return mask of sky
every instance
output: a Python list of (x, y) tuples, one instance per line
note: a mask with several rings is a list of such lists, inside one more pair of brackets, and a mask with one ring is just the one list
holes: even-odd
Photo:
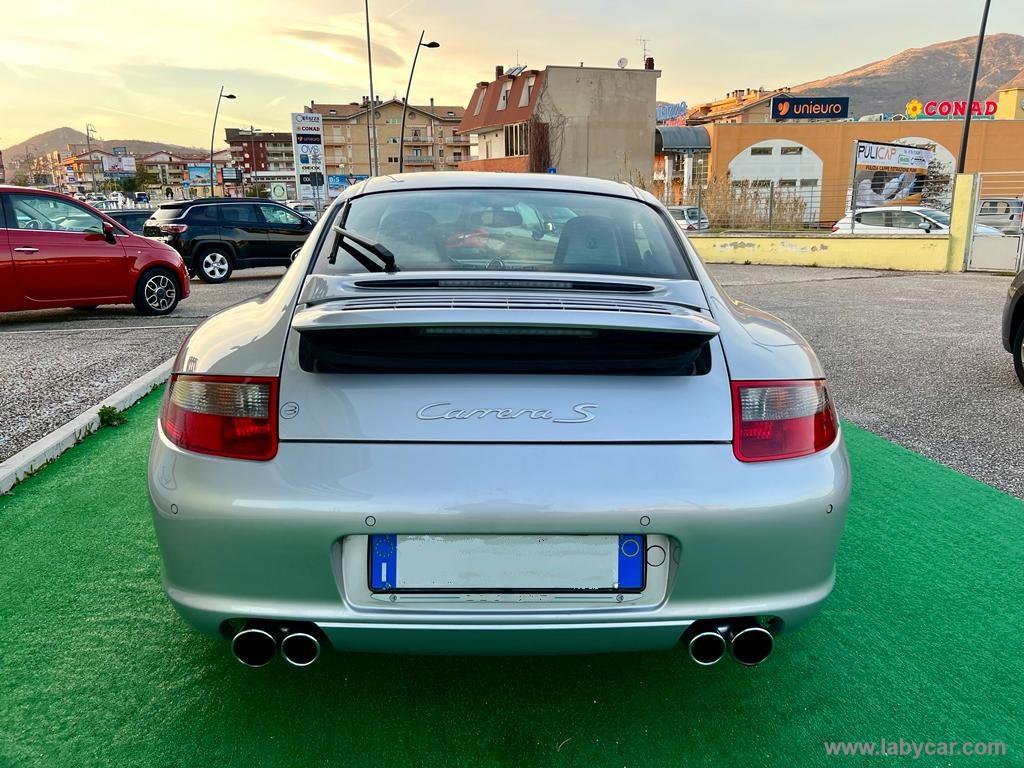
[[(359, 0), (178, 0), (174, 3), (145, 0), (48, 0), (21, 2), (10, 1), (0, 16), (0, 147), (11, 146), (39, 132), (66, 125), (82, 130), (90, 122), (101, 139), (147, 139), (194, 146), (208, 146), (214, 109), (221, 84), (238, 98), (223, 102), (217, 136), (220, 145), (225, 126), (289, 131), (289, 115), (311, 101), (348, 104), (368, 93), (363, 2)], [(492, 79), (496, 64), (615, 66), (621, 56), (641, 67), (643, 37), (661, 72), (658, 99), (698, 104), (737, 88), (793, 85), (858, 67), (906, 49), (977, 34), (983, 0), (560, 0), (370, 0), (375, 89), (380, 97), (402, 96), (420, 30), (442, 47), (421, 51), (410, 101), (465, 106), (477, 81)], [(1024, 1), (992, 0), (988, 31), (1024, 33)]]

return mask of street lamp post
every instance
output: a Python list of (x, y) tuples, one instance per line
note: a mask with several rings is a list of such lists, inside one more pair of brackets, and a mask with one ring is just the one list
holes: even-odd
[(210, 196), (214, 197), (214, 145), (217, 121), (219, 113), (219, 108), (221, 100), (226, 99), (234, 99), (237, 97), (233, 94), (225, 94), (223, 84), (220, 89), (213, 120), (213, 125), (211, 133), (209, 180)]
[(441, 45), (435, 41), (423, 44), (423, 40), (426, 30), (422, 31), (415, 51), (413, 60), (407, 85), (407, 89), (403, 106), (399, 152), (399, 172), (404, 171), (404, 144), (406, 121), (408, 111), (411, 86), (419, 51), (421, 47), (432, 48), (437, 48)]
[(377, 138), (375, 122), (375, 97), (373, 79), (369, 8), (368, 4), (369, 0), (364, 0), (366, 27), (366, 34), (370, 92), (369, 97), (368, 132), (368, 146), (369, 176), (376, 176), (379, 172), (379, 160), (377, 156)]
[(991, 0), (985, 0), (976, 50), (968, 96), (966, 105), (964, 123), (960, 148), (957, 165), (957, 174), (964, 172), (973, 107), (985, 33)]

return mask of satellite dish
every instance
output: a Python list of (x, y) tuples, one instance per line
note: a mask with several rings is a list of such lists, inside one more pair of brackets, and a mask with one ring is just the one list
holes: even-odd
[(628, 59), (625, 57), (623, 57), (618, 60), (617, 64), (618, 68), (623, 69), (628, 65)]

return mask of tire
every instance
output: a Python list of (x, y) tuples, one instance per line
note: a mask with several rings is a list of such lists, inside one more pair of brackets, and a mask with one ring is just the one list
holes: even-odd
[(1024, 385), (1024, 319), (1019, 324), (1015, 333), (1012, 348), (1013, 357), (1016, 374), (1022, 385)]
[(174, 311), (180, 299), (181, 289), (178, 278), (174, 274), (167, 270), (159, 268), (154, 268), (143, 273), (137, 281), (133, 301), (134, 305), (140, 314), (150, 316), (158, 316), (167, 315)]
[(195, 258), (193, 265), (193, 269), (196, 275), (203, 281), (210, 284), (218, 284), (227, 281), (233, 272), (233, 258), (225, 247), (205, 247)]

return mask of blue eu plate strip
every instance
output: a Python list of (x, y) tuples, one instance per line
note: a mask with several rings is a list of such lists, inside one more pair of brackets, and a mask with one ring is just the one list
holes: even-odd
[(644, 578), (644, 563), (646, 558), (644, 548), (644, 535), (619, 535), (618, 571), (618, 587), (623, 590), (634, 589), (642, 589)]
[(371, 569), (370, 573), (371, 589), (376, 590), (394, 590), (397, 582), (397, 535), (371, 535)]

